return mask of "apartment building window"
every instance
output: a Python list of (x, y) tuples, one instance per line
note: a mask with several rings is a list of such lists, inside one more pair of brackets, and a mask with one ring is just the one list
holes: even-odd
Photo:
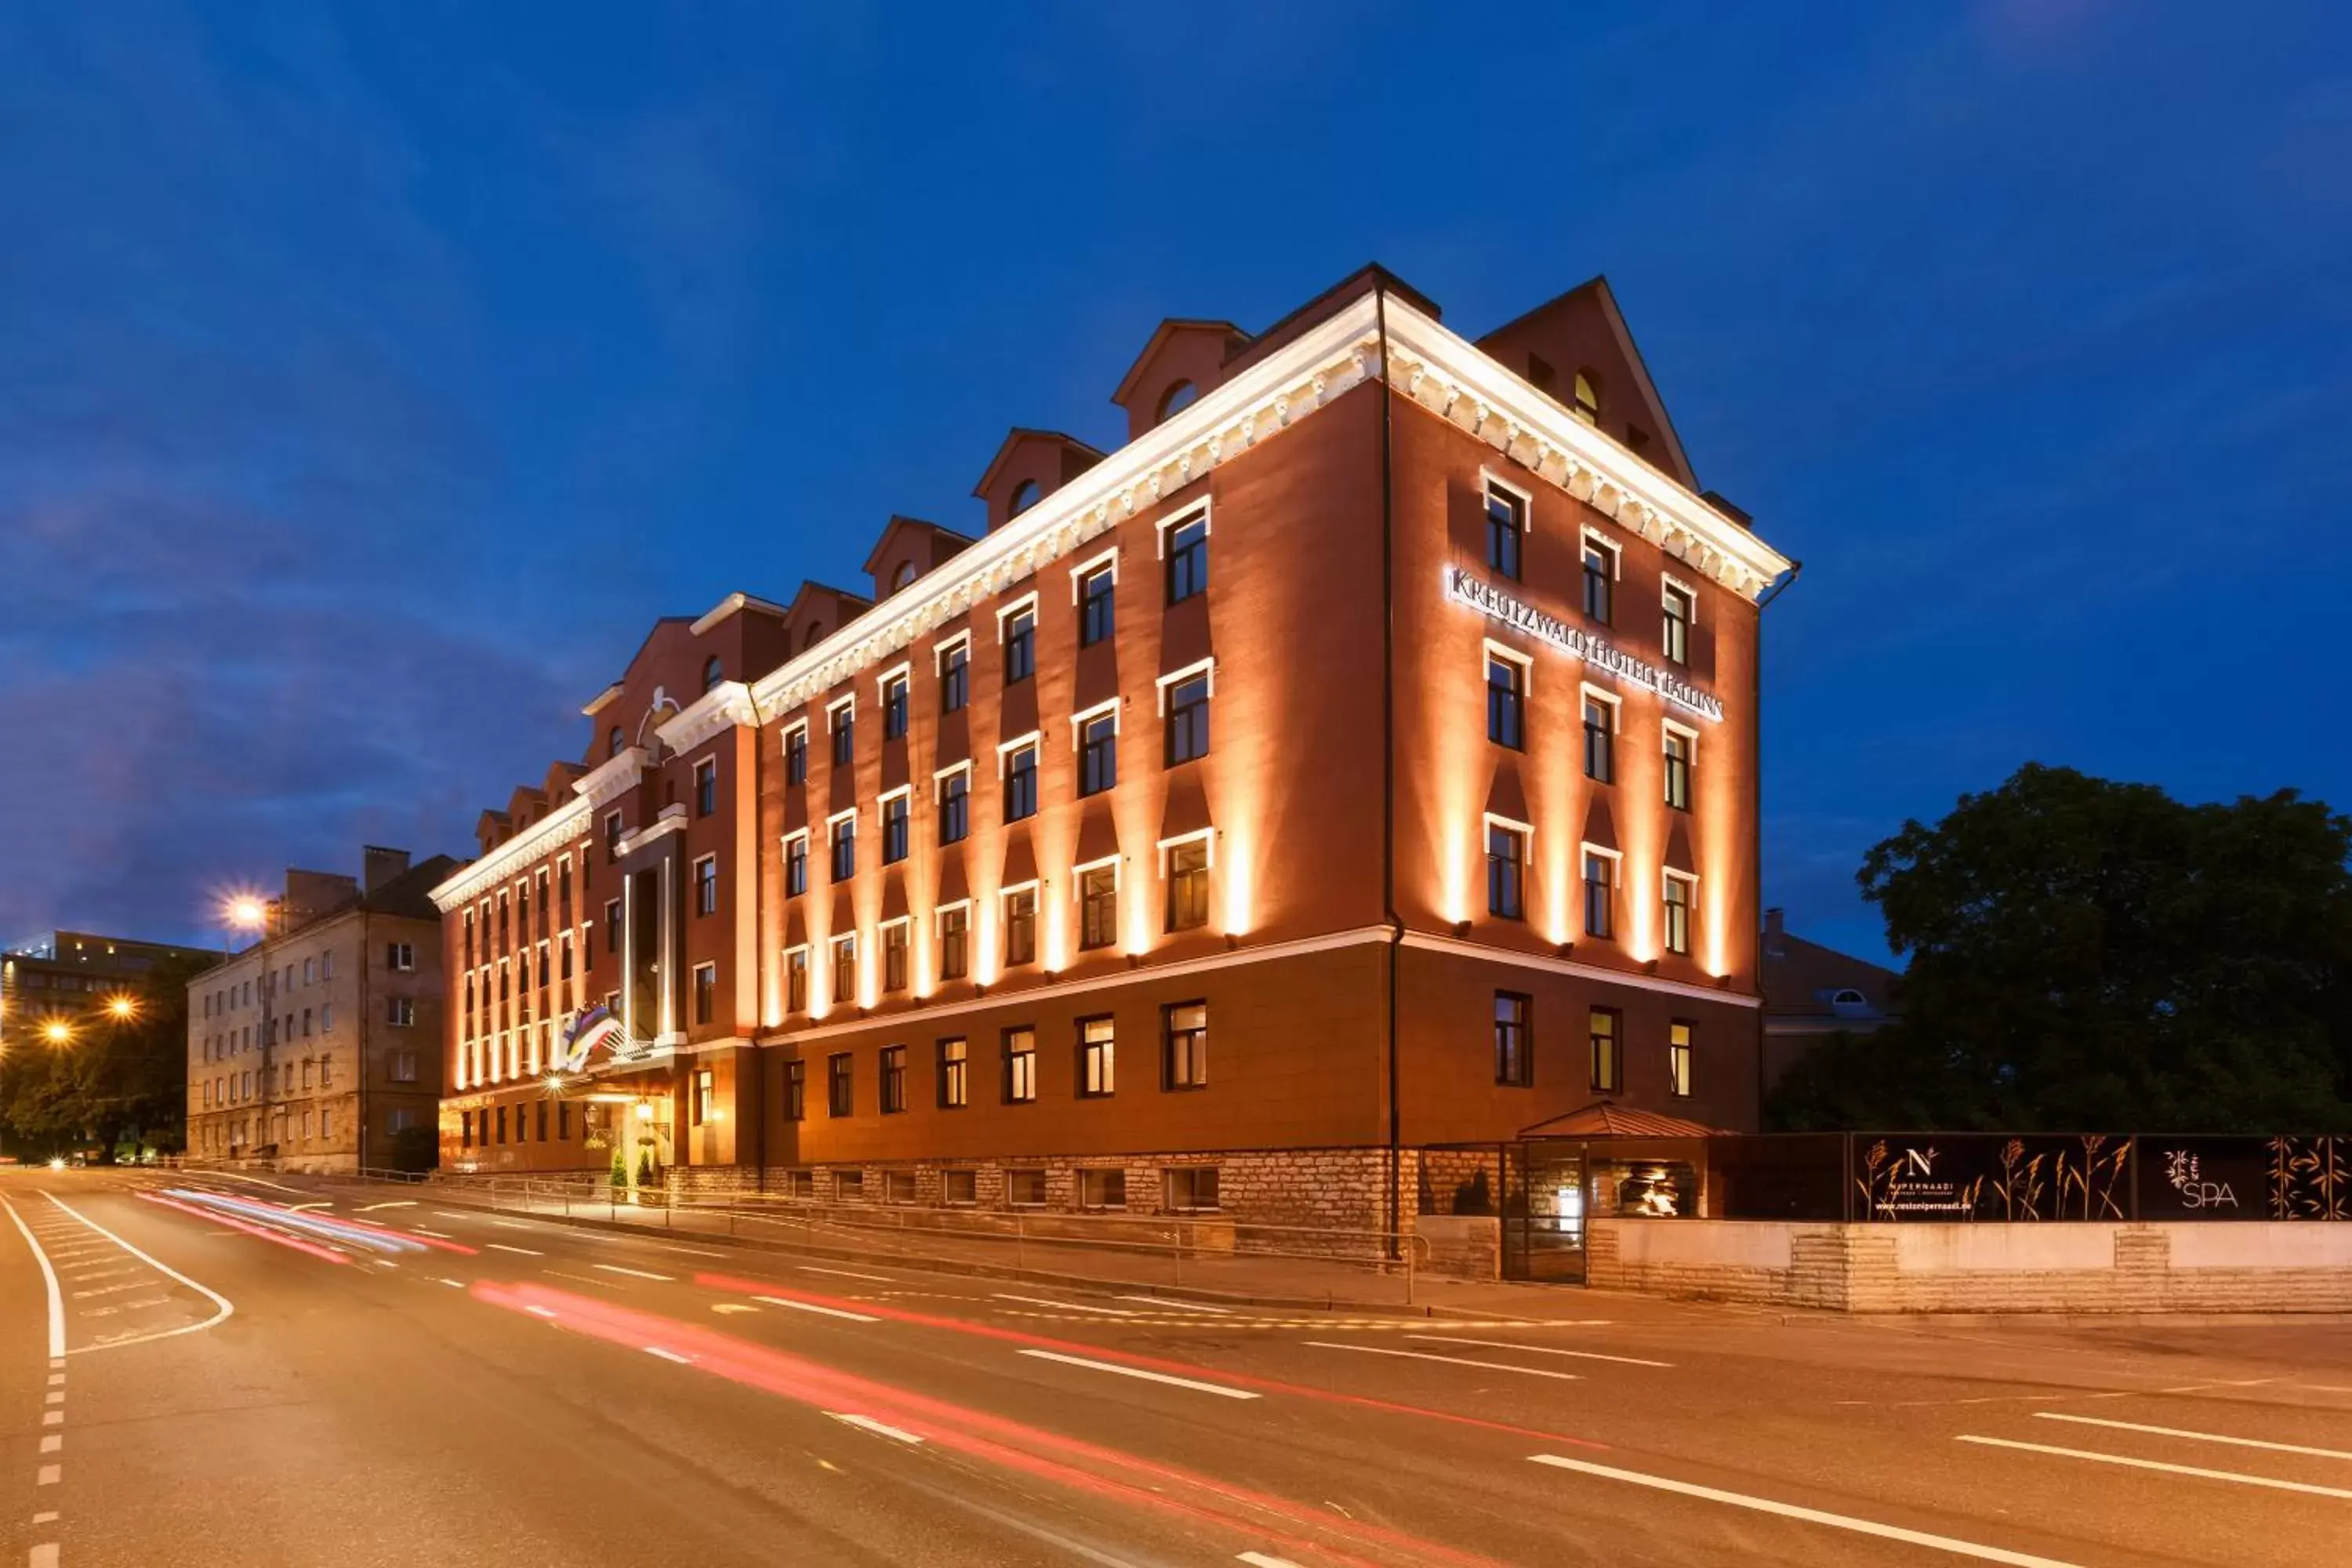
[(1081, 1169), (1078, 1174), (1079, 1208), (1087, 1211), (1118, 1210), (1126, 1207), (1126, 1172), (1122, 1169)]
[(886, 678), (882, 686), (884, 740), (888, 741), (903, 739), (907, 732), (908, 718), (908, 676), (901, 670)]
[(808, 763), (808, 731), (804, 723), (787, 731), (784, 739), (785, 784), (789, 786), (804, 785), (806, 781)]
[(798, 1058), (783, 1063), (783, 1113), (786, 1120), (798, 1122), (805, 1119), (805, 1063)]
[(1166, 536), (1167, 602), (1172, 605), (1205, 592), (1208, 585), (1208, 558), (1209, 520), (1204, 512), (1176, 525)]
[(1080, 795), (1089, 795), (1110, 789), (1116, 784), (1118, 716), (1115, 710), (1084, 720), (1080, 726)]
[(1220, 1168), (1213, 1166), (1179, 1166), (1163, 1171), (1163, 1207), (1173, 1213), (1212, 1212), (1219, 1208)]
[(1003, 921), (1005, 931), (1005, 963), (1008, 968), (1034, 963), (1036, 952), (1037, 894), (1035, 884), (1003, 893)]
[(1669, 1025), (1667, 1064), (1669, 1095), (1675, 1098), (1687, 1098), (1692, 1094), (1694, 1024), (1677, 1019)]
[(697, 764), (694, 771), (696, 814), (698, 817), (707, 817), (715, 814), (717, 804), (717, 763), (715, 759), (705, 759)]
[(1528, 669), (1519, 662), (1490, 649), (1486, 660), (1487, 689), (1487, 731), (1489, 741), (1517, 750), (1525, 749), (1525, 710)]
[(695, 904), (698, 919), (716, 914), (718, 900), (718, 868), (715, 855), (701, 858), (694, 863)]
[(852, 933), (834, 938), (832, 945), (832, 1000), (835, 1005), (844, 1006), (855, 1005), (857, 999), (856, 935)]
[(1694, 882), (1686, 876), (1669, 870), (1664, 874), (1662, 880), (1664, 947), (1667, 952), (1685, 956), (1690, 954)]
[(967, 902), (940, 910), (937, 918), (940, 980), (961, 980), (968, 974), (970, 906)]
[(415, 966), (413, 944), (405, 942), (391, 942), (386, 945), (386, 967), (392, 971), (405, 973), (414, 971)]
[[(784, 895), (788, 898), (800, 896), (807, 890), (808, 837), (804, 828), (787, 837), (783, 845), (783, 877)], [(608, 905), (608, 911), (617, 910), (617, 904)]]
[(1086, 868), (1078, 873), (1081, 918), (1081, 948), (1089, 950), (1110, 946), (1118, 940), (1118, 872), (1116, 863)]
[(1006, 1029), (1003, 1037), (1003, 1100), (1009, 1104), (1034, 1103), (1037, 1097), (1035, 1038), (1034, 1027), (1023, 1026)]
[(1526, 526), (1527, 499), (1489, 479), (1486, 491), (1486, 536), (1487, 565), (1501, 575), (1517, 581), (1522, 576), (1521, 548)]
[(715, 1016), (716, 971), (714, 963), (703, 963), (695, 967), (692, 973), (692, 1003), (694, 1022), (698, 1025), (710, 1025)]
[(1015, 747), (1005, 758), (1004, 794), (1004, 821), (1009, 824), (1034, 816), (1037, 809), (1037, 746), (1032, 742)]
[(1164, 1084), (1171, 1090), (1205, 1088), (1208, 1082), (1208, 1007), (1204, 1000), (1171, 1004), (1163, 1010), (1164, 1052)]
[(1495, 1073), (1496, 1084), (1513, 1087), (1529, 1087), (1532, 1083), (1532, 1063), (1530, 1021), (1532, 999), (1524, 994), (1498, 991), (1495, 994), (1493, 1033)]
[(303, 984), (307, 986), (316, 982), (316, 958), (306, 958), (303, 963)]
[(1670, 807), (1686, 811), (1690, 809), (1692, 788), (1692, 771), (1696, 747), (1696, 735), (1668, 722), (1664, 731), (1664, 799)]
[(1079, 587), (1080, 607), (1080, 646), (1092, 646), (1111, 637), (1114, 629), (1115, 566), (1107, 563), (1083, 575)]
[(1590, 1010), (1588, 1026), (1591, 1063), (1591, 1088), (1596, 1091), (1614, 1092), (1622, 1090), (1622, 1014), (1615, 1008), (1594, 1007)]
[(808, 1007), (809, 951), (804, 945), (786, 950), (784, 956), (786, 984), (786, 1010), (791, 1013), (804, 1013)]
[(1587, 776), (1598, 782), (1610, 783), (1614, 780), (1614, 737), (1617, 721), (1617, 703), (1588, 689), (1583, 697), (1584, 771)]
[(828, 1058), (828, 1116), (835, 1119), (848, 1118), (854, 1114), (854, 1055), (844, 1052), (831, 1055)]
[(407, 1083), (418, 1081), (418, 1053), (412, 1049), (401, 1049), (389, 1052), (387, 1058), (387, 1073), (391, 1081)]
[(311, 1008), (306, 1007), (301, 1010), (301, 1034), (303, 1037), (310, 1037), (312, 1033), (312, 1021), (313, 1012)]
[(963, 1037), (940, 1038), (937, 1043), (937, 1104), (942, 1110), (964, 1109), (968, 1102), (968, 1044)]
[(1583, 853), (1584, 929), (1589, 937), (1605, 940), (1613, 937), (1613, 913), (1615, 899), (1616, 857), (1587, 846)]
[(415, 1013), (415, 1002), (413, 998), (402, 996), (387, 997), (386, 1021), (391, 1026), (405, 1027), (414, 1026)]
[(946, 774), (939, 780), (940, 843), (944, 846), (961, 842), (969, 834), (970, 770), (966, 765)]
[(1690, 590), (1670, 581), (1662, 589), (1663, 607), (1662, 648), (1665, 659), (1678, 665), (1687, 665), (1689, 657), (1689, 635), (1696, 613), (1695, 598)]
[(830, 823), (830, 866), (832, 881), (837, 883), (849, 879), (854, 875), (856, 868), (856, 821), (854, 814), (845, 814)]
[(961, 638), (940, 652), (939, 664), (942, 713), (950, 713), (963, 710), (969, 700), (970, 644), (968, 638)]
[(1495, 917), (1516, 920), (1524, 918), (1523, 885), (1528, 832), (1522, 826), (1489, 819), (1486, 835), (1486, 871), (1488, 912)]
[(900, 918), (882, 927), (884, 971), (884, 990), (894, 993), (906, 990), (908, 984), (909, 952), (909, 921)]
[(1111, 1097), (1116, 1091), (1115, 1020), (1106, 1016), (1078, 1020), (1077, 1094), (1082, 1098)]
[(1589, 532), (1584, 535), (1581, 553), (1582, 574), (1582, 609), (1589, 618), (1604, 625), (1612, 624), (1613, 585), (1618, 574), (1619, 553), (1614, 546)]
[(1034, 673), (1035, 637), (1035, 611), (1033, 604), (1008, 614), (1001, 623), (1004, 661), (1004, 683), (1009, 686), (1028, 679)]
[(605, 948), (607, 952), (616, 954), (621, 951), (622, 928), (620, 902), (615, 900), (607, 901), (604, 907), (604, 924)]
[(1013, 1208), (1041, 1208), (1045, 1205), (1047, 1194), (1045, 1173), (1042, 1169), (1007, 1170), (1004, 1173), (1007, 1206)]
[(831, 763), (835, 769), (850, 766), (854, 757), (855, 705), (845, 701), (828, 710)]
[(1210, 702), (1213, 680), (1205, 671), (1171, 683), (1166, 689), (1166, 762), (1172, 766), (1205, 756), (1210, 750)]
[(901, 790), (882, 802), (882, 858), (885, 864), (894, 864), (904, 860), (908, 853), (910, 794)]
[(879, 1066), (880, 1095), (879, 1106), (882, 1114), (898, 1114), (906, 1111), (907, 1049), (902, 1044), (881, 1048)]
[(1204, 835), (1167, 847), (1167, 929), (1171, 932), (1199, 928), (1207, 922), (1209, 901), (1210, 839)]

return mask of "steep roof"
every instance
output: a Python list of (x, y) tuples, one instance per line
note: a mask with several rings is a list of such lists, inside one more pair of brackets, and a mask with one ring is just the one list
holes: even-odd
[(1702, 1137), (1718, 1131), (1694, 1121), (1620, 1105), (1604, 1099), (1522, 1130), (1520, 1136), (1616, 1137)]

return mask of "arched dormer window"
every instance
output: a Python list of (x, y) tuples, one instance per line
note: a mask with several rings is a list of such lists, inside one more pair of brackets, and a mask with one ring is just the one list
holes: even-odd
[(1169, 386), (1160, 399), (1157, 414), (1157, 421), (1163, 421), (1192, 405), (1199, 396), (1199, 387), (1189, 379), (1180, 379)]
[(614, 726), (610, 731), (608, 736), (608, 757), (618, 756), (625, 747), (625, 738), (623, 731), (619, 726)]
[(707, 692), (716, 688), (723, 679), (722, 660), (716, 655), (707, 659), (703, 668), (702, 689)]
[(1031, 508), (1041, 499), (1042, 490), (1034, 479), (1024, 479), (1014, 489), (1008, 504), (1007, 518), (1016, 517)]
[(891, 581), (891, 591), (895, 593), (911, 585), (916, 576), (916, 569), (913, 561), (901, 562), (894, 573)]
[(1600, 408), (1599, 382), (1590, 368), (1578, 370), (1573, 382), (1573, 400), (1570, 411), (1578, 419), (1589, 426), (1597, 426)]
[(824, 635), (824, 627), (821, 622), (813, 622), (808, 627), (803, 637), (803, 650), (805, 651), (815, 647)]

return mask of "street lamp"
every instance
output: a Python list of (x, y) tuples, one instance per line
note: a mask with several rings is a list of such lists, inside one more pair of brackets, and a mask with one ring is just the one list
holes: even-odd
[(42, 1026), (42, 1037), (49, 1045), (61, 1047), (71, 1043), (74, 1037), (72, 1025), (61, 1018), (50, 1018)]
[[(260, 1044), (261, 1058), (260, 1076), (262, 1085), (259, 1131), (255, 1146), (262, 1137), (276, 1142), (273, 1111), (275, 1087), (271, 1080), (274, 1065), (273, 970), (265, 963), (258, 975), (261, 1007)], [(256, 893), (233, 893), (224, 900), (219, 915), (231, 931), (248, 931), (256, 934), (256, 946), (266, 950), (269, 921), (268, 903)]]
[(117, 994), (106, 1000), (105, 1008), (108, 1015), (116, 1021), (126, 1022), (135, 1019), (138, 1014), (138, 1002), (129, 994)]

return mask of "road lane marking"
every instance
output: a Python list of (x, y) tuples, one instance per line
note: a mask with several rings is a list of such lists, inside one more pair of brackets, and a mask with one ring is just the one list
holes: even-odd
[(417, 1206), (416, 1200), (394, 1200), (362, 1205), (355, 1212), (367, 1213), (390, 1208), (411, 1207)]
[(2161, 1472), (2352, 1500), (2352, 1489), (2332, 1487), (2079, 1449), (1973, 1435), (1958, 1435), (1957, 1441)]
[(62, 1436), (53, 1434), (44, 1436), (41, 1440), (38, 1451), (45, 1454), (62, 1451)]
[(2037, 1418), (2285, 1453), (2352, 1461), (2352, 1451), (2305, 1446), (2200, 1432), (2173, 1427), (2113, 1420), (2043, 1411), (2032, 1413)]
[(39, 1467), (37, 1473), (37, 1486), (50, 1486), (58, 1484), (61, 1479), (61, 1465), (50, 1464)]
[(557, 1313), (545, 1306), (537, 1304), (528, 1304), (525, 1310), (543, 1319), (553, 1320), (559, 1317)]
[(25, 1238), (38, 1262), (45, 1282), (47, 1309), (47, 1353), (52, 1359), (66, 1355), (64, 1318), (59, 1282), (48, 1258), (11, 1202), (0, 1197), (0, 1205), (5, 1205), (10, 1217)]
[(2080, 1568), (2063, 1561), (1976, 1543), (1742, 1494), (1549, 1454), (1530, 1455), (1531, 1462), (1567, 1470), (1622, 1481), (1700, 1500), (1832, 1527), (2017, 1568)]
[(851, 1413), (824, 1412), (831, 1419), (908, 1445), (919, 1445), (925, 1440), (919, 1436), (883, 1423), (870, 1416)]
[(446, 1277), (436, 1277), (438, 1282), (449, 1287), (463, 1289), (467, 1288), (464, 1282), (457, 1279)]
[(533, 1229), (537, 1227), (528, 1223), (508, 1219), (493, 1218), (488, 1222), (495, 1226), (507, 1228)]
[(817, 1266), (802, 1265), (798, 1267), (804, 1271), (884, 1283), (897, 1283), (896, 1279), (886, 1276)]
[(533, 1249), (493, 1242), (484, 1243), (487, 1249), (533, 1257), (545, 1256), (542, 1252)]
[(541, 1270), (548, 1276), (607, 1289), (624, 1289), (614, 1282), (574, 1274), (551, 1268)]
[(57, 1543), (49, 1542), (34, 1545), (28, 1552), (28, 1568), (57, 1568), (59, 1561), (59, 1549)]
[(454, 1238), (447, 1233), (419, 1226), (411, 1226), (410, 1229), (415, 1234), (425, 1236), (446, 1240)]
[(994, 1293), (994, 1300), (1016, 1301), (1032, 1305), (1051, 1307), (1059, 1310), (1071, 1310), (1125, 1318), (1133, 1318), (1139, 1315), (1128, 1310), (1099, 1307), (1077, 1302), (1065, 1301), (1004, 1293)]
[(64, 1419), (62, 1411), (55, 1410), (44, 1411), (42, 1420), (44, 1425), (56, 1426), (62, 1425)]
[(646, 1346), (642, 1348), (647, 1353), (672, 1363), (684, 1365), (692, 1365), (694, 1358), (659, 1346)]
[(1171, 1385), (1239, 1400), (1255, 1400), (1261, 1396), (1255, 1392), (1153, 1372), (1147, 1370), (1036, 1349), (1024, 1349), (1017, 1352), (1020, 1355)]
[(875, 1316), (786, 1298), (762, 1295), (752, 1298), (763, 1303), (859, 1322), (870, 1323), (882, 1321)]
[(1403, 1337), (1411, 1340), (1504, 1349), (1528, 1352), (1658, 1368), (1671, 1369), (1674, 1363), (1633, 1357), (1479, 1339), (1465, 1339), (1444, 1334), (1410, 1333)]
[(1254, 1552), (1244, 1552), (1236, 1555), (1236, 1561), (1253, 1565), (1253, 1568), (1302, 1568), (1299, 1564), (1289, 1560)]
[(208, 1330), (227, 1320), (236, 1310), (229, 1299), (166, 1265), (84, 1215), (52, 1194), (44, 1194), (47, 1200), (86, 1227), (119, 1246), (129, 1254), (215, 1303), (217, 1310), (213, 1316), (202, 1321), (145, 1334), (102, 1341), (72, 1353), (81, 1353), (154, 1341)]
[(1473, 1359), (1365, 1345), (1347, 1344), (1329, 1342), (1303, 1342), (1310, 1347), (1340, 1350), (1392, 1357), (1448, 1363), (1563, 1381), (1581, 1381), (1580, 1374), (1486, 1362)]
[(1231, 1316), (1233, 1311), (1229, 1309), (1173, 1300), (1145, 1295), (1119, 1295), (1113, 1299), (1133, 1302), (1147, 1303), (1159, 1307), (1218, 1316)]
[(448, 1219), (471, 1221), (478, 1217), (472, 1214), (457, 1211), (430, 1211), (435, 1216)]
[(636, 1278), (666, 1282), (674, 1282), (674, 1277), (664, 1274), (603, 1263), (593, 1263), (591, 1267), (604, 1271)]

